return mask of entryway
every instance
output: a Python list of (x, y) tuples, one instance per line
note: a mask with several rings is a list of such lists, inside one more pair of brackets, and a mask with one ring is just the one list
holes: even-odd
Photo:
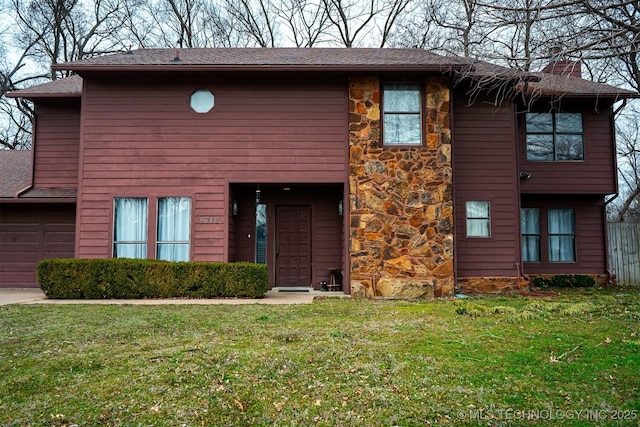
[(229, 261), (255, 262), (268, 264), (270, 287), (293, 290), (300, 288), (320, 290), (323, 282), (329, 281), (331, 269), (343, 269), (345, 264), (345, 244), (344, 187), (343, 183), (319, 184), (238, 183), (230, 184), (229, 211)]

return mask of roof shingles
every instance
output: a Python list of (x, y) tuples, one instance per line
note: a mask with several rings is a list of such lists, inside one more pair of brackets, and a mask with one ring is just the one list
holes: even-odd
[[(639, 97), (636, 92), (571, 76), (524, 72), (481, 61), (451, 56), (443, 56), (421, 49), (317, 48), (195, 48), (191, 49), (145, 49), (102, 56), (54, 65), (55, 70), (71, 70), (79, 73), (123, 71), (138, 72), (169, 71), (303, 71), (307, 70), (322, 71), (372, 72), (393, 71), (454, 72), (465, 78), (480, 79), (485, 83), (489, 80), (519, 82), (520, 88), (530, 95), (544, 95), (599, 96), (613, 98)], [(80, 97), (82, 92), (82, 79), (78, 75), (11, 93), (12, 97), (38, 98), (49, 97)]]
[(348, 70), (374, 68), (424, 68), (435, 69), (467, 66), (469, 61), (455, 57), (444, 57), (428, 51), (419, 49), (320, 48), (194, 48), (192, 49), (146, 49), (91, 58), (75, 62), (56, 64), (53, 68), (63, 70), (91, 70), (115, 67), (122, 70), (146, 68), (180, 69), (195, 68), (218, 69), (249, 69), (253, 68), (268, 69), (278, 69), (313, 68), (321, 70), (332, 69), (343, 69)]
[(9, 201), (6, 199), (23, 200), (28, 199), (42, 201), (45, 199), (73, 199), (77, 197), (77, 189), (73, 188), (30, 188), (31, 180), (32, 150), (0, 150), (0, 200)]
[(81, 77), (77, 75), (72, 75), (72, 76), (52, 81), (20, 90), (7, 93), (7, 97), (19, 97), (31, 99), (52, 97), (59, 98), (65, 97), (72, 98), (79, 98), (82, 93), (82, 86), (83, 82)]
[(15, 198), (20, 191), (24, 190), (30, 185), (31, 179), (31, 160), (32, 152), (29, 150), (0, 150), (0, 198)]

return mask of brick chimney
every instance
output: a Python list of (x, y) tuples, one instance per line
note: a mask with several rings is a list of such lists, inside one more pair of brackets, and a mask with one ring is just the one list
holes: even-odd
[(557, 60), (548, 64), (542, 71), (543, 72), (552, 74), (557, 75), (567, 75), (580, 78), (582, 77), (581, 68), (581, 61), (577, 60)]

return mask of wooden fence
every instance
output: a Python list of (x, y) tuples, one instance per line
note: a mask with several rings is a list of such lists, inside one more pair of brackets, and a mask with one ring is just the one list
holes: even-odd
[(609, 263), (612, 271), (615, 273), (618, 283), (623, 284), (633, 284), (640, 285), (640, 223), (612, 222), (608, 222)]

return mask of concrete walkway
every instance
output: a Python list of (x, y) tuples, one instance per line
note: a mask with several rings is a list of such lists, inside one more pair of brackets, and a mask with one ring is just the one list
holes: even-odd
[(262, 299), (227, 298), (215, 299), (148, 299), (126, 300), (109, 299), (103, 300), (70, 300), (48, 299), (39, 288), (0, 288), (0, 305), (17, 304), (119, 304), (142, 305), (164, 305), (168, 304), (215, 305), (227, 304), (231, 305), (254, 304), (272, 304), (276, 305), (297, 304), (311, 304), (316, 297), (349, 297), (341, 292), (331, 292), (311, 291), (301, 292), (299, 288), (295, 288), (293, 292), (276, 288), (269, 290)]

